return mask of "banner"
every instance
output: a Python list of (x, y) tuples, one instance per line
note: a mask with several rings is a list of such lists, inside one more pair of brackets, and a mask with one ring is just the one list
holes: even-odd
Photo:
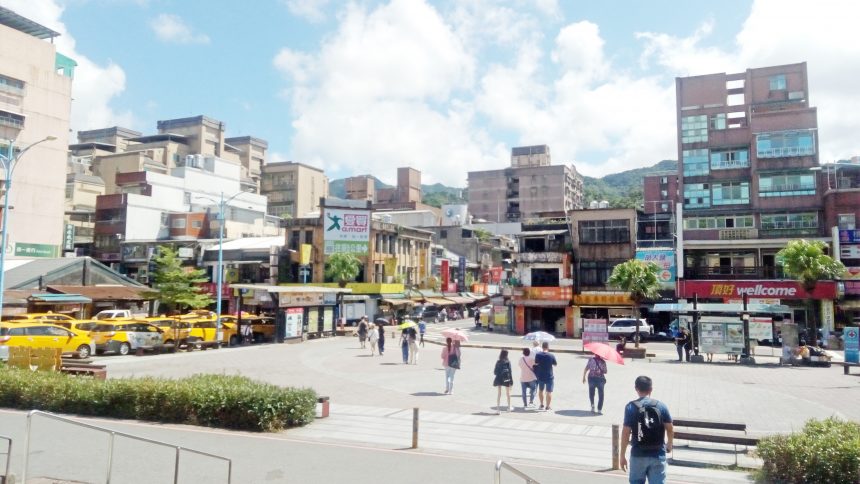
[(311, 264), (311, 260), (312, 248), (312, 244), (301, 244), (300, 249), (300, 265), (306, 266)]
[[(756, 280), (742, 281), (715, 281), (693, 280), (681, 280), (678, 285), (678, 298), (692, 298), (695, 294), (701, 299), (725, 298), (734, 299), (742, 298), (745, 293), (750, 298), (763, 298), (801, 300), (808, 297), (807, 292), (795, 281)], [(820, 300), (832, 300), (837, 298), (837, 289), (835, 281), (820, 281), (812, 293), (812, 298)]]
[(441, 259), (440, 270), (441, 286), (444, 290), (448, 290), (449, 286), (450, 279), (450, 275), (449, 260), (447, 259)]
[(323, 214), (324, 240), (324, 254), (328, 255), (337, 253), (368, 254), (369, 242), (371, 218), (370, 211), (364, 210), (353, 210), (325, 208)]
[(582, 335), (583, 351), (585, 344), (592, 342), (608, 343), (609, 338), (607, 321), (604, 319), (588, 319), (582, 318)]
[(300, 337), (302, 333), (303, 323), (303, 308), (290, 308), (285, 311), (286, 329), (286, 338)]
[(676, 279), (675, 250), (639, 250), (636, 252), (635, 259), (654, 263), (660, 268), (659, 277), (661, 284), (670, 286), (674, 285)]
[(462, 292), (466, 291), (466, 257), (460, 256), (458, 262), (458, 292)]

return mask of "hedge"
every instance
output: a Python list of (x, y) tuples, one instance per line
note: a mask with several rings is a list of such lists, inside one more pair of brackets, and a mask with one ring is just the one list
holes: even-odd
[(763, 465), (757, 477), (758, 482), (793, 484), (808, 483), (860, 483), (860, 423), (841, 421), (837, 418), (829, 418), (823, 421), (809, 420), (801, 431), (787, 435), (770, 436), (760, 440), (756, 451), (763, 461)]
[(27, 410), (34, 409), (62, 413), (173, 423), (189, 424), (232, 429), (273, 432), (310, 423), (315, 417), (317, 394), (311, 389), (284, 388), (238, 376), (214, 375), (195, 375), (185, 379), (131, 378), (100, 380), (68, 376), (61, 373), (23, 370), (0, 366), (0, 406)]

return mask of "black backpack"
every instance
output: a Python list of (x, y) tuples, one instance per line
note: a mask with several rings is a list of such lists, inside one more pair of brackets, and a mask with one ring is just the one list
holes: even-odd
[(639, 400), (631, 402), (637, 407), (636, 427), (634, 430), (632, 439), (636, 448), (644, 450), (659, 450), (664, 446), (665, 428), (661, 413), (657, 405), (657, 401), (649, 399), (646, 403)]

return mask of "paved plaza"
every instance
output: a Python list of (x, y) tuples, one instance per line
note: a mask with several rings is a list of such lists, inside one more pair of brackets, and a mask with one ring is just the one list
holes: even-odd
[[(430, 326), (427, 344), (420, 351), (418, 365), (403, 365), (397, 340), (389, 337), (384, 357), (374, 356), (359, 347), (358, 339), (350, 336), (307, 341), (300, 344), (267, 345), (141, 357), (104, 357), (98, 362), (107, 364), (109, 377), (154, 376), (179, 377), (199, 373), (240, 374), (279, 385), (309, 387), (331, 398), (331, 417), (274, 436), (206, 430), (220, 439), (199, 439), (197, 431), (169, 426), (142, 425), (139, 429), (171, 429), (172, 438), (200, 443), (209, 452), (236, 456), (238, 469), (253, 467), (258, 482), (273, 482), (262, 469), (276, 470), (275, 462), (263, 461), (253, 448), (305, 443), (292, 449), (335, 458), (366, 453), (376, 466), (394, 465), (400, 455), (428, 459), (464, 459), (464, 468), (479, 464), (489, 466), (484, 483), (492, 480), (492, 463), (499, 458), (539, 471), (546, 482), (560, 482), (567, 471), (598, 471), (601, 478), (616, 479), (604, 471), (611, 467), (611, 425), (621, 423), (624, 405), (634, 397), (633, 380), (643, 374), (654, 378), (654, 396), (668, 404), (673, 416), (747, 423), (750, 436), (800, 429), (806, 419), (834, 416), (860, 421), (860, 376), (844, 376), (840, 368), (779, 367), (769, 348), (758, 348), (759, 365), (747, 368), (717, 356), (712, 364), (678, 363), (671, 343), (650, 342), (645, 345), (654, 356), (644, 360), (626, 360), (623, 366), (609, 364), (604, 415), (592, 415), (588, 401), (587, 388), (581, 381), (587, 355), (565, 352), (581, 348), (580, 340), (557, 341), (556, 385), (551, 413), (523, 409), (518, 384), (513, 389), (515, 411), (495, 415), (496, 392), (492, 385), (492, 371), (499, 349), (464, 347), (461, 370), (457, 372), (453, 395), (443, 395), (444, 375), (440, 358), (441, 346), (433, 342), (444, 327), (471, 328), (469, 320)], [(684, 482), (747, 482), (746, 473), (671, 466), (670, 475)], [(692, 449), (681, 442), (673, 457), (680, 460), (730, 465), (735, 462), (735, 453), (696, 444)], [(517, 336), (473, 332), (471, 342), (478, 346), (508, 346), (516, 359), (523, 342)], [(411, 450), (412, 408), (420, 408), (419, 450)], [(741, 453), (737, 460), (743, 467), (760, 465), (752, 456)], [(238, 447), (228, 443), (242, 435), (243, 443)], [(324, 472), (350, 472), (340, 466)], [(398, 482), (428, 482), (419, 478)]]

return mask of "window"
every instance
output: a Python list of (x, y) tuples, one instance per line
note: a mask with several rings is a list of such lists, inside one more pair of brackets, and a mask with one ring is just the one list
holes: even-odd
[(186, 228), (186, 219), (184, 218), (174, 218), (172, 222), (172, 228), (177, 229), (182, 229)]
[(307, 230), (306, 232), (305, 230), (304, 243), (307, 244), (313, 244), (313, 230)]
[(765, 175), (760, 175), (759, 180), (759, 189), (761, 197), (777, 197), (807, 195), (815, 195), (816, 191), (815, 175), (811, 173), (797, 173), (793, 174)]
[(750, 166), (749, 157), (749, 152), (748, 148), (734, 148), (736, 149), (714, 150), (711, 151), (710, 156), (711, 169), (716, 170), (723, 169), (746, 168)]
[(776, 230), (795, 229), (814, 228), (818, 228), (818, 217), (817, 213), (801, 213), (797, 214), (788, 214), (766, 215), (761, 215), (761, 228), (767, 230)]
[(712, 206), (722, 205), (749, 204), (749, 182), (725, 182), (723, 183), (717, 183), (713, 184), (712, 193)]
[(682, 144), (698, 142), (708, 142), (708, 123), (706, 115), (699, 115), (697, 116), (691, 116), (683, 117), (681, 121), (681, 140)]
[(192, 197), (190, 192), (184, 192), (184, 203), (187, 204), (191, 204), (192, 198)]
[(695, 150), (682, 150), (683, 168), (683, 175), (686, 177), (692, 176), (707, 175), (709, 172), (708, 149), (697, 149)]
[(734, 216), (700, 217), (684, 218), (684, 228), (687, 230), (704, 230), (713, 229), (736, 228), (751, 228), (755, 227), (753, 215), (736, 215)]
[(711, 196), (709, 183), (702, 183), (698, 184), (684, 184), (684, 208), (707, 208), (711, 206)]
[(796, 156), (815, 155), (815, 135), (813, 131), (809, 130), (803, 131), (789, 131), (774, 133), (760, 133), (756, 137), (757, 158), (770, 158)]
[(2, 75), (0, 75), (0, 90), (21, 94), (23, 94), (23, 92), (25, 85), (24, 81), (16, 79)]
[(583, 221), (579, 223), (579, 228), (580, 244), (586, 244), (621, 243), (628, 243), (630, 239), (629, 220), (609, 220)]
[(847, 214), (838, 214), (837, 221), (839, 229), (848, 230), (852, 230), (856, 229), (855, 217), (855, 213), (849, 213)]
[(786, 79), (784, 73), (779, 75), (774, 75), (769, 78), (770, 90), (773, 91), (782, 90), (786, 90)]
[(726, 129), (726, 113), (719, 113), (717, 114), (711, 115), (710, 120), (710, 129), (715, 130), (722, 130)]
[(74, 194), (74, 184), (66, 184), (65, 191), (65, 198), (68, 199), (72, 199)]
[(580, 264), (580, 284), (583, 286), (605, 286), (617, 262), (609, 261), (582, 261)]
[(203, 220), (193, 220), (191, 224), (192, 228), (195, 229), (201, 229), (203, 224), (202, 221)]

